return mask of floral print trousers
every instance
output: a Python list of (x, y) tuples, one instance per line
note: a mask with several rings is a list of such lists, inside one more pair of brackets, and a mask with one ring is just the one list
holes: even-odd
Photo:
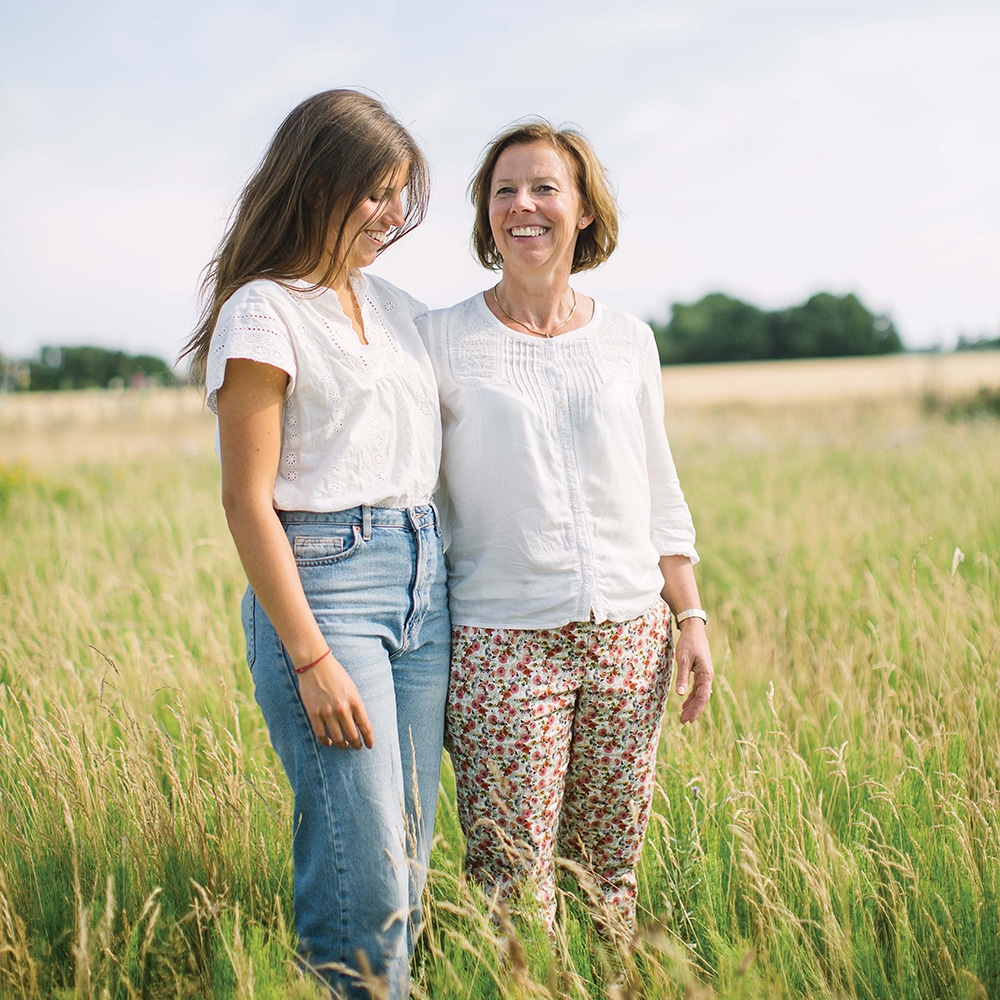
[(537, 897), (542, 918), (551, 930), (556, 914), (556, 861), (573, 872), (591, 900), (598, 920), (610, 930), (634, 928), (637, 891), (635, 873), (650, 813), (661, 722), (673, 670), (673, 647), (668, 608), (659, 600), (644, 616), (624, 622), (573, 622), (561, 628), (534, 630), (461, 626), (453, 628), (451, 675), (444, 737), (455, 768), (458, 814), (467, 842), (466, 873), (502, 900), (512, 896), (525, 882)]

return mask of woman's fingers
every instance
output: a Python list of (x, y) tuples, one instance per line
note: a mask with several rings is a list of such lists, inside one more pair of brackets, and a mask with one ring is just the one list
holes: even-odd
[(714, 676), (714, 669), (704, 630), (692, 625), (691, 634), (685, 634), (687, 626), (682, 631), (678, 641), (676, 654), (677, 670), (677, 691), (679, 695), (688, 695), (683, 704), (680, 719), (681, 723), (694, 722), (707, 705), (711, 695)]
[(372, 727), (363, 704), (359, 701), (359, 705), (360, 711), (355, 713), (354, 719), (359, 737), (359, 745), (355, 748), (360, 749), (362, 745), (370, 749), (374, 746), (374, 735)]
[(690, 668), (687, 659), (678, 655), (675, 660), (676, 666), (676, 688), (678, 695), (685, 695), (688, 690)]
[(373, 730), (362, 699), (353, 681), (338, 661), (331, 657), (300, 677), (300, 692), (317, 739), (325, 745), (342, 749), (372, 748), (374, 744)]
[(358, 750), (366, 747), (370, 749), (374, 744), (373, 731), (362, 700), (355, 692), (355, 697), (342, 702), (332, 703), (314, 719), (313, 724), (318, 738), (327, 745), (343, 749), (351, 748)]
[(690, 694), (683, 704), (680, 719), (681, 723), (693, 722), (701, 713), (707, 705), (711, 697), (713, 675), (710, 669), (703, 669), (696, 665), (690, 673), (692, 680), (692, 688)]

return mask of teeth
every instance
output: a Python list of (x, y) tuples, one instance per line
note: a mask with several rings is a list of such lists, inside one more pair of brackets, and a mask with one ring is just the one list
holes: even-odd
[(376, 242), (381, 243), (385, 241), (387, 233), (382, 231), (365, 231), (368, 236)]
[(543, 235), (546, 230), (542, 227), (513, 227), (511, 231), (512, 236), (518, 237), (523, 236), (530, 237)]

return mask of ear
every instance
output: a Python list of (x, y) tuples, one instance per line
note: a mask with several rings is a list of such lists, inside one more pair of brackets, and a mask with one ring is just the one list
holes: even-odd
[(594, 215), (589, 213), (583, 215), (578, 222), (578, 228), (582, 230), (586, 229), (594, 220)]

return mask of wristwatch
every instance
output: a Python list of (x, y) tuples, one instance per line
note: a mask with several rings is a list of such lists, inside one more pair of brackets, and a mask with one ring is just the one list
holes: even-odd
[(698, 618), (707, 625), (707, 614), (702, 608), (690, 608), (683, 611), (677, 612), (674, 617), (678, 629), (683, 622), (690, 618)]

